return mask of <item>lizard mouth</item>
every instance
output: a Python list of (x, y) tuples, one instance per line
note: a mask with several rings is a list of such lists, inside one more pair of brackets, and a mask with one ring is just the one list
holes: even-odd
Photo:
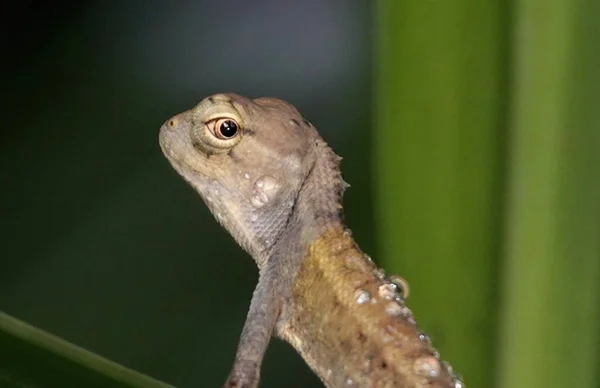
[(161, 131), (159, 139), (159, 144), (163, 153), (171, 165), (184, 179), (190, 183), (196, 184), (198, 183), (194, 178), (198, 177), (203, 180), (210, 180), (211, 178), (205, 173), (191, 164), (185, 162), (185, 157), (181, 157), (181, 155), (175, 151), (168, 140), (166, 135)]

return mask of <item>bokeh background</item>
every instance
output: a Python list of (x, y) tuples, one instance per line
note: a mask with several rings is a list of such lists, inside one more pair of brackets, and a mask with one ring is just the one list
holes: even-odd
[[(254, 97), (275, 96), (292, 102), (319, 130), (343, 160), (343, 175), (351, 185), (344, 197), (347, 222), (360, 246), (389, 272), (401, 274), (411, 285), (409, 304), (443, 356), (461, 373), (468, 387), (600, 387), (600, 109), (600, 3), (594, 0), (376, 1), (148, 1), (132, 0), (120, 2), (86, 1), (63, 5), (35, 1), (5, 2), (2, 15), (2, 142), (0, 146), (1, 198), (0, 311), (135, 370), (178, 387), (219, 387), (228, 373), (257, 276), (254, 263), (215, 222), (195, 192), (182, 181), (163, 158), (157, 143), (158, 128), (170, 116), (191, 107), (207, 94), (229, 91)], [(63, 362), (9, 333), (9, 318), (0, 316), (0, 387), (131, 386), (90, 376), (85, 367)], [(261, 387), (318, 387), (323, 386), (287, 344), (273, 340), (264, 363)]]

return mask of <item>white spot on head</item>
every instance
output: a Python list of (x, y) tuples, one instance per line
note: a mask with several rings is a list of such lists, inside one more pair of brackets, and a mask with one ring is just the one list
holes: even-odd
[(255, 191), (254, 194), (251, 199), (251, 204), (255, 206), (257, 208), (259, 208), (265, 205), (269, 200), (268, 196), (263, 192), (257, 191)]
[(385, 283), (378, 287), (378, 289), (379, 295), (383, 298), (387, 300), (393, 300), (397, 297), (396, 290), (396, 285), (389, 283)]
[(250, 179), (250, 175), (248, 173), (244, 173), (244, 177), (247, 179)]
[(379, 268), (377, 268), (374, 272), (374, 274), (378, 279), (383, 280), (385, 279), (385, 271), (383, 269)]
[(260, 188), (262, 188), (265, 192), (269, 192), (277, 190), (280, 186), (277, 180), (271, 176), (263, 176), (257, 180), (256, 185)]
[(439, 376), (441, 372), (441, 366), (439, 361), (436, 357), (432, 356), (425, 356), (417, 359), (414, 363), (413, 368), (415, 373), (426, 378), (434, 378)]
[(258, 208), (263, 206), (270, 201), (275, 198), (278, 193), (280, 188), (280, 184), (276, 179), (271, 176), (266, 175), (259, 178), (255, 183), (250, 202), (253, 205)]
[(385, 310), (387, 314), (394, 316), (398, 316), (402, 314), (402, 307), (396, 303), (394, 302), (392, 302), (387, 305), (386, 304)]
[(382, 336), (382, 342), (386, 344), (389, 343), (393, 340), (393, 337), (390, 335), (386, 333), (385, 332)]
[(358, 289), (355, 293), (356, 302), (359, 304), (363, 304), (369, 301), (371, 297), (368, 291)]

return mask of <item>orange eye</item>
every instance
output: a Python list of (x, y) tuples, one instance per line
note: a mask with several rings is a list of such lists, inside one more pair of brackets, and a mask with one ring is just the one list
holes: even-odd
[(216, 137), (220, 139), (227, 140), (231, 139), (237, 136), (240, 132), (240, 128), (238, 124), (235, 120), (228, 118), (224, 118), (222, 119), (218, 119), (208, 123), (207, 124)]

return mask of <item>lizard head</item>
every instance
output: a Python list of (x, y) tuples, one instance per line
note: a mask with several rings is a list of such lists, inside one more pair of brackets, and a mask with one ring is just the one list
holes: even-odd
[(297, 203), (298, 196), (318, 157), (319, 142), (324, 143), (315, 130), (292, 105), (274, 98), (259, 98), (253, 100), (233, 94), (218, 94), (206, 98), (193, 108), (169, 119), (161, 127), (159, 140), (162, 151), (176, 171), (199, 193), (214, 216), (232, 235), (240, 245), (257, 259), (264, 256), (286, 227)]

